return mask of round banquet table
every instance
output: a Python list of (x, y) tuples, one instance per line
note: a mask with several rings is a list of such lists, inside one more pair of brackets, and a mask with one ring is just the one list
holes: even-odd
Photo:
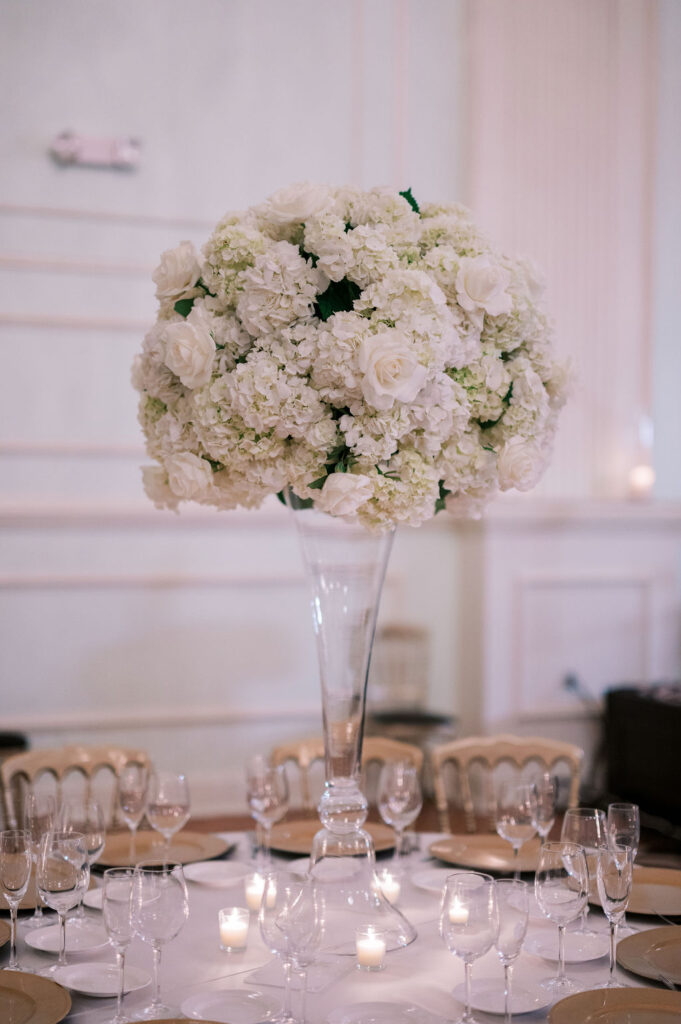
[[(464, 981), (463, 962), (448, 952), (438, 933), (439, 894), (420, 889), (409, 880), (412, 873), (443, 865), (429, 857), (428, 848), (438, 835), (420, 833), (420, 849), (405, 857), (399, 907), (417, 928), (418, 936), (411, 946), (386, 954), (385, 969), (374, 974), (356, 970), (354, 957), (331, 958), (311, 970), (306, 1019), (309, 1024), (325, 1024), (330, 1012), (354, 1003), (383, 1002), (415, 1004), (433, 1014), (433, 1024), (458, 1020), (463, 1008), (452, 991)], [(189, 999), (226, 990), (262, 993), (279, 1006), (283, 997), (283, 972), (261, 940), (255, 915), (251, 916), (247, 949), (241, 953), (226, 953), (219, 948), (218, 910), (224, 906), (245, 905), (243, 881), (231, 889), (218, 889), (188, 881), (190, 916), (177, 938), (164, 947), (161, 968), (161, 993), (163, 1001), (178, 1008)], [(105, 1024), (115, 1013), (115, 998), (92, 998), (72, 992), (72, 1008), (65, 1021), (81, 1024)], [(535, 987), (543, 979), (555, 975), (558, 964), (523, 950), (514, 968), (514, 984)], [(599, 988), (608, 978), (607, 941), (603, 944), (605, 955), (595, 960), (567, 965), (568, 974), (581, 982), (585, 988)], [(21, 965), (34, 970), (54, 964), (54, 956), (34, 950), (25, 943), (27, 917), (19, 917), (18, 952)], [(503, 970), (494, 949), (473, 964), (473, 983), (480, 979), (495, 979), (503, 992)], [(543, 917), (532, 897), (528, 938), (558, 933), (556, 926)], [(152, 949), (136, 938), (128, 949), (127, 963), (151, 971)], [(228, 860), (250, 862), (251, 839), (243, 833), (221, 833), (224, 838), (236, 845)], [(151, 985), (125, 996), (124, 1012), (134, 1018), (151, 1000)], [(71, 954), (69, 964), (95, 960), (115, 962), (112, 950), (106, 948), (94, 953)], [(607, 936), (607, 921), (599, 909), (591, 908), (589, 926)], [(548, 1007), (516, 1018), (528, 1024), (547, 1020)], [(656, 927), (664, 922), (653, 918), (636, 919), (635, 927)], [(480, 1022), (500, 1022), (503, 1016), (475, 1012)], [(633, 975), (624, 975), (616, 968), (628, 985), (647, 984)], [(101, 912), (86, 908), (88, 921), (101, 921)], [(7, 965), (8, 945), (0, 951), (0, 966)], [(291, 859), (274, 855), (275, 863), (285, 866)], [(389, 867), (391, 862), (380, 857), (378, 867)], [(56, 915), (48, 914), (48, 922), (56, 921)]]

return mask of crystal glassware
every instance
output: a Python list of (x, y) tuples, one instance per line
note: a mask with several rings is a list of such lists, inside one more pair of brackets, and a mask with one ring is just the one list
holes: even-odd
[(289, 807), (289, 788), (284, 766), (273, 766), (269, 760), (261, 755), (255, 755), (246, 761), (246, 793), (250, 812), (259, 827), (263, 861), (267, 867), (270, 862), (270, 838), (272, 826), (283, 818)]
[(377, 801), (379, 811), (383, 820), (394, 829), (396, 835), (395, 852), (395, 859), (399, 860), (402, 854), (404, 829), (416, 820), (421, 810), (423, 802), (422, 791), (418, 771), (411, 761), (388, 761), (382, 766), (378, 780)]
[(496, 830), (500, 837), (509, 842), (513, 849), (515, 877), (519, 879), (518, 859), (520, 848), (536, 833), (536, 810), (537, 802), (533, 786), (529, 784), (507, 784), (500, 787), (497, 796), (495, 822)]
[(557, 785), (556, 779), (546, 772), (532, 783), (535, 799), (535, 814), (533, 822), (536, 832), (544, 843), (547, 839), (548, 835), (555, 821), (556, 811)]
[(565, 931), (567, 924), (577, 919), (583, 910), (588, 898), (589, 878), (584, 849), (575, 843), (559, 841), (543, 843), (535, 876), (535, 898), (544, 915), (558, 925), (559, 943), (559, 965), (556, 977), (541, 983), (555, 1000), (581, 990), (581, 986), (568, 978), (565, 971)]
[(497, 939), (499, 928), (499, 920), (495, 884), (490, 876), (474, 872), (456, 872), (447, 878), (443, 889), (439, 921), (440, 933), (449, 951), (463, 960), (465, 971), (465, 1009), (460, 1021), (464, 1024), (475, 1021), (471, 1009), (471, 979), (472, 963), (491, 949)]
[(174, 863), (159, 865), (155, 862), (143, 861), (134, 868), (133, 893), (133, 922), (135, 930), (141, 939), (152, 947), (154, 990), (152, 1001), (143, 1012), (143, 1018), (155, 1019), (179, 1014), (171, 1008), (161, 1002), (159, 971), (163, 946), (175, 938), (188, 918), (189, 908), (187, 887), (181, 865)]
[(65, 942), (66, 914), (79, 904), (87, 890), (90, 876), (87, 844), (85, 836), (73, 831), (54, 831), (46, 834), (41, 843), (37, 869), (37, 884), (40, 895), (46, 905), (58, 913), (60, 928), (60, 943), (58, 960), (56, 964), (41, 973), (50, 975), (58, 968), (66, 965)]
[(610, 930), (610, 952), (609, 975), (605, 988), (627, 987), (615, 979), (615, 956), (616, 938), (618, 926), (623, 920), (630, 896), (632, 884), (632, 848), (612, 843), (599, 852), (597, 871), (597, 887), (602, 909), (609, 922)]
[[(631, 848), (632, 869), (637, 855), (640, 838), (640, 815), (638, 805), (631, 803), (611, 803), (608, 807), (606, 824), (609, 843)], [(625, 914), (623, 914), (618, 924), (618, 934), (633, 934), (633, 930), (628, 927)]]
[[(99, 859), (104, 849), (106, 834), (103, 810), (98, 802), (92, 799), (71, 799), (64, 802), (59, 813), (59, 826), (63, 832), (74, 832), (84, 835), (88, 856), (88, 863), (90, 867)], [(83, 905), (81, 900), (72, 916), (72, 920), (82, 923), (85, 917)]]
[(496, 894), (499, 922), (499, 930), (495, 945), (497, 953), (504, 969), (504, 1016), (505, 1024), (510, 1024), (512, 1017), (512, 971), (514, 962), (520, 954), (527, 930), (529, 914), (529, 895), (527, 883), (514, 879), (496, 879)]
[(13, 829), (0, 832), (0, 888), (10, 909), (10, 954), (8, 968), (15, 971), (20, 970), (17, 958), (16, 945), (17, 911), (20, 903), (27, 890), (31, 874), (32, 852), (30, 834), (25, 830)]
[(105, 870), (103, 876), (102, 905), (103, 920), (109, 941), (115, 952), (119, 977), (118, 984), (116, 1013), (110, 1024), (126, 1024), (130, 1020), (122, 1012), (124, 985), (125, 953), (135, 933), (133, 903), (133, 893), (134, 871), (129, 867), (116, 867)]
[[(582, 847), (585, 853), (590, 885), (595, 889), (598, 858), (600, 850), (607, 846), (607, 834), (605, 814), (602, 810), (595, 808), (585, 808), (579, 807), (566, 810), (563, 820), (561, 832), (561, 841), (576, 843)], [(587, 928), (587, 920), (589, 909), (587, 899), (582, 912), (579, 930), (581, 934), (593, 935), (597, 933)]]
[(190, 816), (190, 797), (188, 784), (185, 775), (167, 771), (154, 771), (149, 779), (146, 809), (146, 815), (150, 825), (164, 837), (166, 854), (169, 850), (172, 837), (186, 824)]
[(124, 766), (118, 779), (117, 792), (117, 805), (120, 816), (130, 831), (131, 835), (129, 856), (131, 864), (135, 861), (135, 846), (137, 830), (144, 815), (146, 807), (149, 772), (145, 765), (130, 762)]
[[(56, 823), (56, 800), (53, 794), (32, 788), (27, 791), (24, 801), (24, 827), (29, 834), (32, 859), (34, 867), (37, 871), (37, 863), (41, 840), (45, 834), (53, 829)], [(42, 901), (38, 893), (36, 885), (36, 904), (34, 913), (25, 926), (29, 928), (39, 927), (43, 925)]]

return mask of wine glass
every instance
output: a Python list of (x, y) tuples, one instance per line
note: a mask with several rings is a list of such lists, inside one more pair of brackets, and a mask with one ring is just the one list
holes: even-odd
[(87, 844), (85, 836), (74, 831), (54, 831), (46, 834), (41, 843), (37, 868), (37, 882), (39, 893), (46, 905), (58, 913), (60, 928), (60, 943), (57, 963), (40, 973), (52, 974), (60, 967), (66, 966), (65, 947), (65, 929), (67, 912), (77, 906), (87, 890), (90, 875)]
[(304, 1022), (304, 1002), (307, 969), (314, 960), (323, 938), (324, 924), (324, 903), (317, 885), (310, 879), (293, 879), (289, 874), (270, 872), (266, 877), (262, 900), (259, 913), (259, 925), (263, 940), (270, 951), (280, 958), (284, 969), (285, 983), (284, 1001), (281, 1014), (272, 1020), (281, 1024), (297, 1024), (291, 1008), (291, 973), (293, 969), (302, 975), (302, 987), (303, 991), (301, 1024)]
[(396, 837), (394, 858), (398, 861), (402, 854), (404, 829), (417, 819), (422, 807), (423, 799), (419, 776), (415, 765), (409, 761), (389, 761), (382, 766), (379, 777), (377, 795), (378, 808), (383, 820), (394, 829)]
[(555, 821), (556, 811), (557, 784), (555, 778), (546, 773), (533, 783), (533, 787), (536, 803), (535, 816), (533, 822), (534, 828), (544, 843)]
[(577, 918), (585, 907), (588, 897), (589, 877), (584, 849), (575, 843), (561, 841), (543, 843), (535, 876), (535, 898), (544, 915), (557, 924), (559, 935), (559, 965), (556, 977), (542, 983), (555, 1000), (581, 990), (581, 986), (567, 978), (565, 971), (565, 926)]
[(129, 867), (116, 867), (105, 870), (103, 876), (102, 903), (103, 918), (109, 941), (115, 952), (119, 975), (116, 1013), (110, 1024), (126, 1024), (129, 1020), (122, 1012), (122, 1005), (124, 990), (124, 978), (125, 956), (127, 948), (135, 934), (133, 904), (133, 893), (134, 871)]
[(499, 929), (499, 921), (495, 885), (491, 876), (473, 872), (457, 872), (447, 878), (443, 889), (439, 919), (440, 933), (449, 951), (463, 959), (465, 970), (465, 1010), (461, 1020), (464, 1024), (474, 1021), (471, 1009), (471, 973), (473, 961), (488, 952), (496, 941)]
[(251, 814), (261, 829), (263, 859), (266, 866), (271, 862), (270, 847), (271, 827), (285, 816), (289, 803), (289, 791), (287, 779), (283, 765), (273, 766), (270, 761), (259, 754), (247, 760), (246, 769), (247, 798)]
[[(32, 859), (36, 869), (40, 845), (43, 836), (54, 828), (56, 819), (56, 800), (54, 795), (32, 788), (25, 794), (24, 809), (24, 827), (29, 834)], [(42, 902), (36, 888), (36, 904), (34, 913), (27, 923), (26, 928), (32, 928), (42, 926), (43, 922)]]
[[(561, 840), (576, 843), (582, 847), (585, 853), (590, 882), (595, 885), (596, 874), (599, 851), (607, 845), (607, 839), (606, 820), (603, 811), (595, 808), (569, 808), (564, 815), (561, 832)], [(580, 933), (586, 935), (595, 935), (594, 931), (587, 928), (588, 902), (584, 906), (579, 929)]]
[(515, 866), (514, 877), (519, 880), (518, 857), (521, 847), (534, 836), (536, 829), (537, 803), (534, 788), (531, 784), (506, 784), (501, 786), (497, 795), (495, 824), (498, 835), (510, 843), (513, 849), (513, 861)]
[(131, 833), (129, 861), (134, 864), (136, 834), (140, 823), (144, 815), (146, 807), (148, 779), (149, 774), (146, 766), (132, 762), (125, 765), (119, 777), (117, 791), (117, 805), (121, 816), (125, 822)]
[(504, 969), (504, 1016), (505, 1024), (510, 1024), (511, 1019), (512, 973), (513, 965), (520, 953), (526, 934), (529, 916), (529, 898), (527, 883), (514, 879), (496, 879), (496, 893), (499, 921), (499, 932), (495, 943), (497, 953)]
[(188, 917), (189, 911), (187, 887), (181, 865), (169, 862), (160, 867), (156, 862), (142, 861), (134, 868), (133, 893), (133, 922), (136, 932), (143, 941), (152, 946), (153, 954), (153, 979), (154, 991), (152, 1001), (143, 1012), (143, 1017), (154, 1019), (178, 1014), (161, 1002), (159, 973), (162, 947), (177, 936)]
[[(98, 860), (104, 849), (106, 834), (103, 810), (97, 801), (90, 799), (70, 799), (62, 805), (59, 815), (59, 826), (63, 832), (75, 832), (83, 835), (85, 839), (90, 867)], [(83, 905), (81, 901), (71, 919), (81, 924), (85, 917)]]
[(31, 872), (32, 852), (30, 835), (26, 830), (13, 829), (0, 832), (0, 888), (10, 909), (10, 955), (8, 969), (16, 971), (21, 970), (18, 964), (16, 949), (17, 909), (27, 890)]
[(153, 772), (149, 780), (146, 810), (146, 815), (150, 825), (164, 837), (166, 854), (169, 850), (172, 837), (186, 824), (190, 816), (190, 798), (188, 784), (184, 775), (166, 771)]
[(632, 851), (630, 847), (612, 843), (599, 852), (597, 871), (597, 886), (602, 909), (608, 919), (610, 928), (610, 960), (608, 981), (604, 987), (609, 988), (627, 987), (615, 979), (615, 950), (617, 927), (624, 918), (632, 887)]
[[(638, 805), (631, 803), (612, 803), (608, 806), (607, 815), (607, 830), (609, 843), (631, 848), (632, 869), (637, 855), (640, 837), (640, 818)], [(626, 925), (626, 916), (624, 913), (618, 925), (618, 935), (634, 932)]]

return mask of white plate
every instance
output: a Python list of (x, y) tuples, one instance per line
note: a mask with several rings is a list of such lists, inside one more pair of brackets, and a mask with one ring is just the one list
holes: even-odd
[(418, 888), (434, 893), (441, 894), (443, 888), (446, 880), (454, 871), (449, 868), (436, 867), (415, 871), (410, 877), (410, 881)]
[(287, 871), (297, 877), (306, 877), (310, 866), (310, 857), (305, 857), (293, 860), (286, 865)]
[(200, 861), (184, 866), (183, 871), (186, 879), (211, 888), (226, 889), (232, 888), (240, 883), (252, 872), (252, 868), (247, 865), (235, 862), (213, 861)]
[(103, 897), (103, 887), (90, 889), (85, 895), (83, 899), (84, 905), (92, 909), (98, 910), (102, 911)]
[[(471, 1009), (487, 1013), (504, 1015), (504, 993), (503, 978), (473, 979), (471, 986)], [(521, 1014), (543, 1009), (552, 1002), (550, 995), (538, 987), (531, 987), (513, 979), (511, 994), (511, 1013), (516, 1014)], [(461, 984), (454, 989), (453, 996), (461, 1002), (465, 1004), (465, 984)]]
[(191, 1019), (201, 1020), (206, 1019), (225, 1024), (257, 1024), (270, 1020), (278, 1014), (281, 1008), (281, 1002), (260, 992), (249, 992), (238, 990), (217, 990), (209, 993), (199, 993), (184, 1000), (181, 1005), (181, 1012)]
[[(106, 932), (100, 925), (92, 923), (74, 924), (67, 921), (65, 941), (65, 950), (67, 955), (106, 948), (109, 944)], [(60, 945), (60, 925), (56, 924), (29, 931), (24, 936), (26, 944), (40, 951), (58, 954)]]
[[(57, 969), (52, 976), (55, 981), (67, 988), (92, 997), (106, 998), (118, 995), (118, 965), (98, 962), (89, 962), (69, 965)], [(124, 992), (126, 993), (143, 988), (151, 982), (151, 975), (143, 969), (126, 965), (124, 975)]]
[(365, 1002), (337, 1008), (326, 1019), (326, 1024), (444, 1024), (444, 1019), (431, 1013), (424, 1009), (413, 1004), (381, 1002)]
[[(582, 963), (607, 956), (609, 951), (609, 939), (607, 933), (593, 935), (576, 932), (565, 932), (565, 963), (572, 964)], [(544, 928), (534, 934), (527, 936), (523, 948), (525, 952), (531, 953), (551, 961), (558, 962), (558, 934), (557, 925), (550, 929)]]

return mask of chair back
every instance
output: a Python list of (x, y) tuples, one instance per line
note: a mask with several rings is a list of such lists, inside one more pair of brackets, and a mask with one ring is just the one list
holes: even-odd
[(566, 742), (537, 737), (524, 737), (502, 734), (488, 737), (475, 736), (452, 741), (433, 748), (430, 752), (435, 797), (441, 831), (451, 832), (450, 811), (445, 776), (445, 767), (450, 763), (456, 768), (467, 832), (476, 831), (476, 820), (471, 779), (471, 767), (477, 763), (485, 769), (488, 799), (487, 806), (493, 816), (491, 795), (493, 770), (503, 763), (509, 764), (519, 771), (534, 763), (544, 771), (552, 771), (560, 764), (566, 764), (569, 775), (568, 807), (577, 806), (584, 751), (577, 746)]

